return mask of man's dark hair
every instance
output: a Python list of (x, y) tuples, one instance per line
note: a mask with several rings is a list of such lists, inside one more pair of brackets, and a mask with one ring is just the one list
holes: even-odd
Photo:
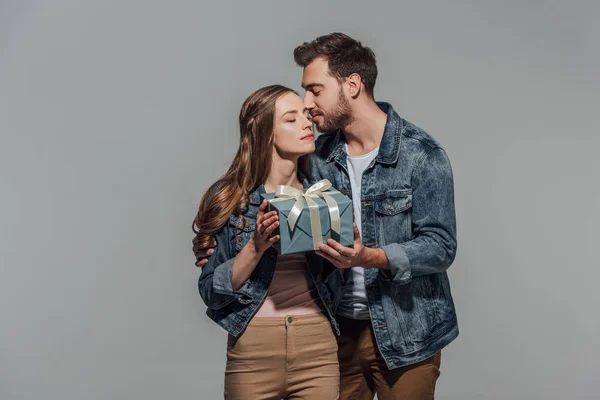
[(329, 68), (333, 76), (341, 80), (356, 72), (360, 76), (365, 87), (367, 94), (372, 97), (377, 76), (377, 69), (375, 55), (373, 51), (368, 47), (364, 46), (358, 41), (342, 33), (332, 33), (317, 38), (311, 42), (306, 42), (294, 49), (294, 58), (296, 63), (301, 67), (305, 67), (317, 58), (322, 57), (327, 59)]

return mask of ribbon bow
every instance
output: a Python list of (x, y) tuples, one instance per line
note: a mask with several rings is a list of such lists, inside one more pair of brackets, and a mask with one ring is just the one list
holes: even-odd
[(341, 231), (341, 226), (339, 208), (336, 200), (330, 194), (341, 193), (334, 190), (326, 191), (332, 187), (331, 181), (323, 179), (313, 185), (304, 192), (303, 191), (287, 185), (278, 185), (276, 189), (275, 198), (269, 201), (272, 202), (287, 200), (294, 198), (296, 201), (287, 218), (288, 224), (292, 231), (295, 227), (298, 219), (302, 213), (306, 204), (308, 204), (313, 242), (313, 249), (318, 250), (319, 246), (323, 241), (318, 205), (312, 198), (322, 198), (327, 204), (330, 216), (331, 230), (339, 235)]

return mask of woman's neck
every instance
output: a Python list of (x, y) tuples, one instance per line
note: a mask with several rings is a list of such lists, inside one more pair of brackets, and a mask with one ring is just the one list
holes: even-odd
[(278, 185), (285, 185), (300, 189), (303, 187), (302, 183), (298, 177), (298, 159), (282, 159), (278, 154), (274, 154), (272, 161), (271, 170), (269, 175), (264, 183), (265, 191), (270, 193), (275, 192)]

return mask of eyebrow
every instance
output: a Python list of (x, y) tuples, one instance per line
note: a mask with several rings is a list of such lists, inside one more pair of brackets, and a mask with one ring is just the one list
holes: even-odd
[(323, 84), (317, 83), (311, 83), (304, 85), (303, 83), (302, 86), (305, 90), (309, 90), (315, 87), (319, 87), (323, 88), (324, 86)]
[[(296, 110), (289, 110), (287, 111), (283, 114), (281, 118), (282, 118), (287, 114), (298, 114), (298, 111)], [(304, 113), (308, 111), (308, 108), (304, 108), (302, 112)]]

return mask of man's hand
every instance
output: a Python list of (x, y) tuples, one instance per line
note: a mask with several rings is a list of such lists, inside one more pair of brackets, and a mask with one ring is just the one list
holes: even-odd
[(214, 249), (217, 245), (217, 241), (213, 238), (209, 244), (209, 247), (201, 249), (196, 249), (196, 237), (193, 241), (194, 248), (194, 252), (196, 256), (196, 261), (195, 265), (198, 267), (203, 267), (208, 261), (209, 256), (214, 253)]
[(316, 251), (316, 254), (326, 259), (338, 268), (345, 269), (357, 266), (364, 266), (365, 262), (365, 254), (369, 249), (364, 247), (361, 237), (356, 224), (353, 224), (354, 230), (354, 247), (352, 248), (343, 246), (338, 242), (332, 239), (328, 239), (327, 244), (320, 244), (320, 251)]

